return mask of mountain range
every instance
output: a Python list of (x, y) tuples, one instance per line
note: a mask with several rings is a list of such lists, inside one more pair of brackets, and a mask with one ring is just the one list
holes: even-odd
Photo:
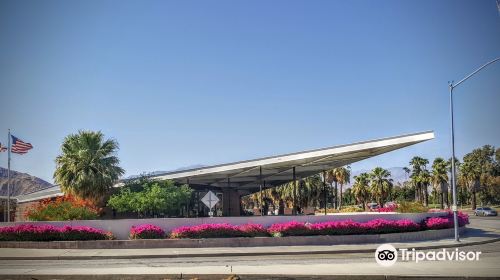
[[(29, 193), (54, 186), (52, 184), (32, 175), (11, 170), (10, 172), (11, 178), (11, 196), (15, 196)], [(8, 178), (8, 169), (0, 167), (0, 196), (7, 196)]]

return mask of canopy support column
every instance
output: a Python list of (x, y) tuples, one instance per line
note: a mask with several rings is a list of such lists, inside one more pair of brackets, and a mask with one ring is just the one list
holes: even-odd
[(264, 215), (263, 210), (264, 209), (263, 206), (263, 199), (262, 186), (263, 188), (262, 183), (262, 168), (263, 167), (259, 166), (259, 177), (260, 185), (259, 183), (260, 193), (260, 208), (261, 216), (263, 216)]
[(326, 181), (326, 173), (327, 172), (323, 171), (323, 183), (324, 199), (324, 214), (327, 215), (327, 198)]
[(293, 173), (292, 175), (293, 179), (293, 204), (292, 215), (297, 215), (297, 191), (296, 174), (296, 168), (295, 165), (292, 169)]

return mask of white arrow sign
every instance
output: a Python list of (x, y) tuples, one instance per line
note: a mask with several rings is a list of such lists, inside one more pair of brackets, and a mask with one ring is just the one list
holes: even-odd
[(218, 197), (211, 191), (209, 191), (201, 200), (210, 210), (211, 212), (212, 210), (212, 208), (220, 201)]

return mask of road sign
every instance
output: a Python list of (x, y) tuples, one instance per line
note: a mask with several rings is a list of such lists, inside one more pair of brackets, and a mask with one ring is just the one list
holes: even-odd
[(213, 207), (220, 201), (218, 197), (211, 191), (209, 191), (201, 200), (209, 209), (211, 213)]

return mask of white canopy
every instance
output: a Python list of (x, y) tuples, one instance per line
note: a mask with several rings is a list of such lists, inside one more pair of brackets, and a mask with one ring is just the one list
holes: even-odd
[(294, 168), (297, 178), (302, 178), (334, 168), (342, 166), (428, 140), (433, 139), (435, 134), (431, 131), (423, 132), (392, 137), (318, 149), (237, 162), (158, 174), (150, 177), (156, 179), (169, 179), (177, 182), (218, 187), (225, 187), (254, 190), (260, 186), (261, 180), (265, 182), (266, 187), (275, 186), (292, 180)]

